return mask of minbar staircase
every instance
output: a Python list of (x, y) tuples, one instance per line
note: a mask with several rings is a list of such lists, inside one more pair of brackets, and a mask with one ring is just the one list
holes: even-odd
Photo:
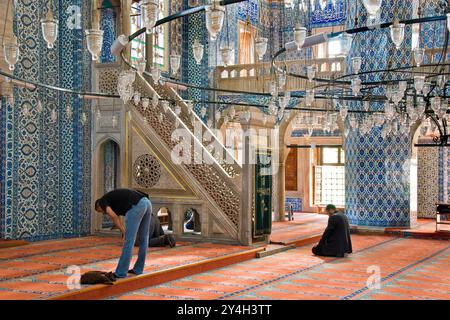
[[(242, 191), (242, 168), (217, 137), (205, 125), (173, 88), (166, 85), (151, 85), (144, 77), (137, 74), (133, 89), (138, 92), (144, 97), (157, 98), (160, 102), (155, 106), (151, 103), (145, 108), (141, 102), (136, 105), (132, 99), (127, 104), (129, 118), (128, 122), (135, 130), (139, 130), (145, 138), (164, 168), (181, 177), (186, 185), (184, 188), (192, 191), (191, 196), (187, 198), (184, 192), (167, 195), (152, 196), (155, 188), (143, 189), (151, 195), (154, 211), (161, 207), (166, 207), (170, 209), (172, 215), (174, 235), (181, 240), (190, 240), (194, 237), (199, 240), (235, 243), (242, 243), (240, 226), (242, 217), (241, 195)], [(190, 208), (195, 208), (200, 215), (201, 227), (201, 236), (183, 232), (184, 212)], [(177, 129), (184, 129), (185, 136), (192, 141), (186, 151), (179, 146), (183, 145), (171, 134)], [(185, 156), (182, 163), (173, 162), (171, 155), (175, 153)]]

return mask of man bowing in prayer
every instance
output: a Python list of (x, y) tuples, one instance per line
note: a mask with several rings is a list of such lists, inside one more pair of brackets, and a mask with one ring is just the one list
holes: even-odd
[(350, 234), (350, 226), (347, 218), (344, 213), (339, 213), (334, 205), (331, 204), (326, 207), (326, 211), (329, 216), (327, 228), (324, 232), (320, 241), (312, 250), (313, 254), (320, 256), (324, 256), (343, 257), (347, 254), (352, 253), (352, 246)]
[[(152, 212), (152, 205), (147, 195), (139, 191), (132, 189), (117, 189), (107, 193), (95, 202), (95, 210), (109, 216), (112, 220), (115, 226), (120, 229), (124, 241), (122, 251), (118, 265), (115, 271), (116, 278), (123, 278), (127, 277), (127, 273), (138, 274), (142, 274), (144, 269), (149, 238), (149, 231)], [(131, 260), (133, 247), (139, 231), (139, 243), (138, 258), (132, 270), (128, 270)], [(123, 224), (118, 216), (125, 216), (125, 227)]]

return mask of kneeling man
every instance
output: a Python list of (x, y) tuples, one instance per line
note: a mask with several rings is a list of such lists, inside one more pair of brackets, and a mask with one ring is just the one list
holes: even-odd
[(339, 213), (334, 205), (331, 204), (326, 207), (326, 211), (329, 216), (327, 228), (324, 232), (319, 244), (313, 247), (312, 251), (315, 255), (324, 256), (343, 257), (347, 254), (352, 253), (352, 246), (350, 234), (350, 226), (347, 218), (344, 213)]

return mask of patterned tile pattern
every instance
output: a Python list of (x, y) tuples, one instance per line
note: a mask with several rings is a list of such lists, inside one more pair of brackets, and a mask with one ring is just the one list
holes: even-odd
[[(345, 142), (346, 148), (346, 212), (352, 224), (364, 226), (385, 227), (396, 226), (410, 227), (412, 218), (410, 214), (410, 175), (411, 139), (406, 135), (398, 134), (382, 139), (380, 127), (377, 127), (365, 135), (361, 135), (358, 130), (351, 130)], [(362, 70), (377, 70), (386, 68), (388, 64), (393, 67), (401, 65), (410, 60), (411, 29), (405, 31), (405, 39), (400, 50), (396, 49), (391, 40), (388, 30), (374, 30), (356, 36), (353, 43), (351, 56), (361, 56), (363, 60)], [(391, 9), (394, 5), (393, 1), (383, 2), (381, 13), (381, 21), (392, 21), (396, 16), (401, 19), (410, 18), (412, 14), (411, 2), (399, 0), (395, 11)], [(347, 27), (353, 27), (356, 14), (360, 25), (366, 25), (367, 14), (362, 4), (357, 12), (351, 9), (351, 14), (347, 22)], [(362, 81), (373, 81), (395, 77), (390, 75), (381, 75), (378, 73), (361, 76)], [(362, 104), (353, 104), (349, 107), (357, 110), (362, 108)], [(382, 105), (371, 104), (371, 109), (382, 108)], [(346, 66), (352, 66), (348, 62)]]
[[(40, 89), (32, 93), (25, 90), (16, 88), (14, 92), (14, 105), (8, 103), (4, 111), (2, 136), (4, 136), (6, 147), (3, 154), (3, 172), (2, 213), (0, 237), (10, 239), (38, 240), (85, 235), (90, 232), (90, 126), (81, 127), (80, 122), (82, 102), (77, 96), (70, 97), (57, 93)], [(85, 84), (90, 82), (89, 57), (83, 43), (84, 29), (69, 29), (66, 23), (59, 23), (59, 34), (55, 49), (48, 50), (42, 38), (39, 21), (46, 11), (46, 1), (31, 1), (20, 0), (15, 2), (15, 28), (21, 48), (21, 60), (16, 66), (15, 74), (21, 77), (67, 88), (82, 89)], [(62, 22), (67, 21), (71, 12), (67, 10), (70, 5), (77, 5), (83, 8), (84, 27), (91, 16), (79, 0), (55, 2), (55, 16)], [(58, 116), (56, 124), (49, 126), (48, 121), (52, 109), (56, 109)], [(72, 106), (73, 118), (68, 120), (64, 112), (67, 101)], [(39, 98), (44, 108), (43, 114), (39, 114), (35, 109)], [(30, 107), (30, 115), (24, 116), (21, 111), (26, 104)], [(29, 35), (40, 35), (35, 38)]]
[(423, 218), (436, 218), (436, 208), (435, 204), (439, 201), (439, 191), (440, 187), (438, 183), (439, 177), (439, 149), (435, 148), (419, 148), (418, 153), (418, 217)]
[(110, 8), (102, 10), (101, 25), (100, 29), (104, 31), (104, 37), (102, 50), (100, 60), (101, 63), (110, 63), (116, 61), (116, 57), (112, 54), (110, 49), (112, 44), (116, 38), (116, 33), (117, 27), (116, 23), (117, 19), (117, 15), (114, 8)]
[(285, 201), (285, 209), (286, 211), (289, 210), (289, 205), (292, 204), (294, 213), (295, 212), (299, 212), (302, 211), (302, 199), (300, 198), (291, 198), (287, 197)]

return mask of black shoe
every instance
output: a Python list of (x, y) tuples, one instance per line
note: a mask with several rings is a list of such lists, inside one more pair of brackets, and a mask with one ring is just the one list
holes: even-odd
[(130, 274), (137, 275), (137, 273), (132, 269), (131, 269), (127, 272)]
[(165, 235), (165, 239), (167, 243), (168, 243), (171, 248), (175, 247), (176, 246), (176, 242), (174, 236), (170, 234), (166, 234), (168, 235)]

